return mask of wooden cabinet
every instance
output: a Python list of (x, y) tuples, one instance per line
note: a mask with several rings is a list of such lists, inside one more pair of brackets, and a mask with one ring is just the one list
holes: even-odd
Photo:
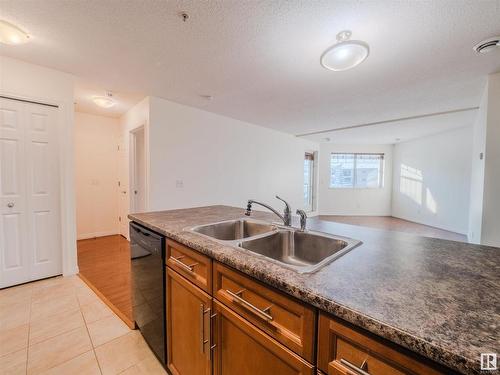
[(312, 375), (316, 372), (313, 366), (237, 314), (218, 302), (214, 301), (215, 316), (214, 323), (213, 339), (215, 344), (213, 356), (214, 364), (214, 375), (245, 375), (268, 374), (291, 375)]
[(434, 375), (444, 373), (422, 358), (417, 358), (401, 348), (397, 348), (392, 344), (388, 343), (337, 319), (321, 313), (319, 318), (318, 333), (318, 368), (330, 375), (388, 375), (419, 374)]
[(276, 290), (250, 277), (217, 262), (206, 256), (174, 241), (166, 240), (166, 269), (167, 366), (173, 375), (247, 375), (266, 374), (275, 375), (382, 375), (421, 374), (432, 375), (450, 373), (450, 371), (416, 354), (325, 313), (318, 314), (316, 309)]
[(167, 340), (167, 366), (174, 375), (211, 375), (210, 336), (212, 298), (173, 270), (167, 267), (166, 275), (167, 279), (166, 298)]
[(166, 244), (166, 262), (168, 266), (176, 271), (201, 289), (210, 294), (212, 293), (212, 262), (210, 258), (200, 253), (174, 241), (167, 239)]
[(213, 283), (214, 297), (280, 342), (310, 362), (314, 362), (314, 342), (316, 322), (316, 314), (313, 308), (279, 292), (249, 277), (214, 261), (213, 270)]

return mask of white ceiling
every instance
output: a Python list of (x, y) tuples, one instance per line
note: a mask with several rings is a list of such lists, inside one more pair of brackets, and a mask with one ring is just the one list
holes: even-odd
[(96, 105), (92, 99), (95, 96), (105, 96), (108, 91), (99, 85), (97, 84), (90, 84), (84, 80), (78, 79), (75, 84), (74, 94), (75, 96), (75, 111), (89, 113), (104, 116), (117, 118), (119, 117), (134, 105), (140, 101), (145, 96), (136, 93), (122, 92), (117, 92), (111, 91), (116, 104), (112, 107), (108, 108), (103, 108)]
[[(488, 55), (476, 55), (471, 47), (482, 39), (500, 34), (500, 0), (367, 1), (321, 0), (161, 1), (113, 0), (1, 0), (0, 17), (26, 29), (32, 36), (31, 43), (20, 46), (1, 46), (0, 53), (6, 55), (75, 74), (88, 82), (93, 82), (103, 89), (157, 96), (250, 122), (294, 134), (469, 107), (478, 106), (486, 74), (500, 70), (500, 52), (496, 51)], [(372, 52), (364, 63), (349, 72), (334, 72), (323, 69), (319, 63), (320, 54), (335, 41), (335, 35), (342, 29), (352, 29), (354, 38), (368, 42)], [(177, 13), (186, 10), (191, 17), (184, 24)], [(209, 102), (199, 94), (210, 94), (215, 97)]]
[(435, 134), (469, 126), (473, 123), (478, 110), (469, 110), (464, 112), (444, 114), (423, 118), (398, 121), (376, 125), (335, 131), (309, 136), (308, 138), (319, 143), (326, 142), (338, 144), (392, 144), (402, 142)]

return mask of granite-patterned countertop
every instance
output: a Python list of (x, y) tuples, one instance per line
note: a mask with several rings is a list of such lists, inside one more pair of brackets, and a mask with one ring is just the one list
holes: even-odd
[[(309, 218), (309, 229), (362, 240), (361, 245), (313, 274), (299, 274), (247, 251), (228, 246), (188, 231), (188, 227), (220, 221), (244, 217), (244, 209), (226, 206), (209, 206), (205, 207), (128, 215), (130, 219), (279, 289), (301, 300), (464, 374), (480, 373), (480, 353), (500, 353), (500, 248), (475, 245), (324, 221)], [(269, 213), (255, 211), (251, 217), (274, 221), (276, 217)]]

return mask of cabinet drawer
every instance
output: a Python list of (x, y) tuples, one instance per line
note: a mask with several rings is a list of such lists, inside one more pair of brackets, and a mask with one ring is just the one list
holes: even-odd
[(430, 365), (430, 361), (412, 355), (406, 350), (385, 342), (340, 321), (320, 312), (318, 330), (318, 368), (330, 375), (387, 375), (420, 374), (432, 375), (444, 373)]
[(204, 291), (211, 294), (212, 288), (211, 278), (212, 266), (212, 262), (210, 258), (172, 240), (167, 240), (166, 243), (167, 248), (166, 255), (166, 264), (170, 267), (175, 270)]
[(314, 309), (305, 305), (250, 278), (219, 263), (214, 262), (214, 297), (229, 307), (274, 338), (310, 362), (314, 361), (313, 355), (314, 351), (314, 334), (316, 314)]

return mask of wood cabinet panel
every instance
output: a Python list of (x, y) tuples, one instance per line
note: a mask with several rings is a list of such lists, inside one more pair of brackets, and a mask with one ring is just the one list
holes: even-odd
[(217, 301), (214, 301), (214, 308), (216, 315), (214, 321), (213, 337), (215, 345), (213, 355), (214, 375), (245, 375), (268, 374), (293, 375), (312, 375), (316, 372), (313, 366), (250, 323)]
[(166, 244), (166, 264), (193, 283), (206, 292), (210, 294), (212, 293), (212, 260), (208, 257), (200, 253), (174, 241), (167, 239)]
[(315, 329), (316, 313), (315, 309), (277, 291), (249, 277), (214, 261), (214, 297), (229, 307), (274, 338), (310, 362), (314, 362)]
[(173, 375), (211, 375), (210, 338), (210, 319), (212, 303), (212, 298), (173, 270), (167, 267), (166, 301), (167, 337), (167, 366)]
[(396, 349), (394, 345), (375, 338), (368, 334), (324, 313), (320, 313), (318, 328), (318, 368), (330, 375), (358, 375), (362, 374), (381, 375), (420, 374), (432, 375), (444, 373), (422, 359), (418, 359), (401, 348)]

